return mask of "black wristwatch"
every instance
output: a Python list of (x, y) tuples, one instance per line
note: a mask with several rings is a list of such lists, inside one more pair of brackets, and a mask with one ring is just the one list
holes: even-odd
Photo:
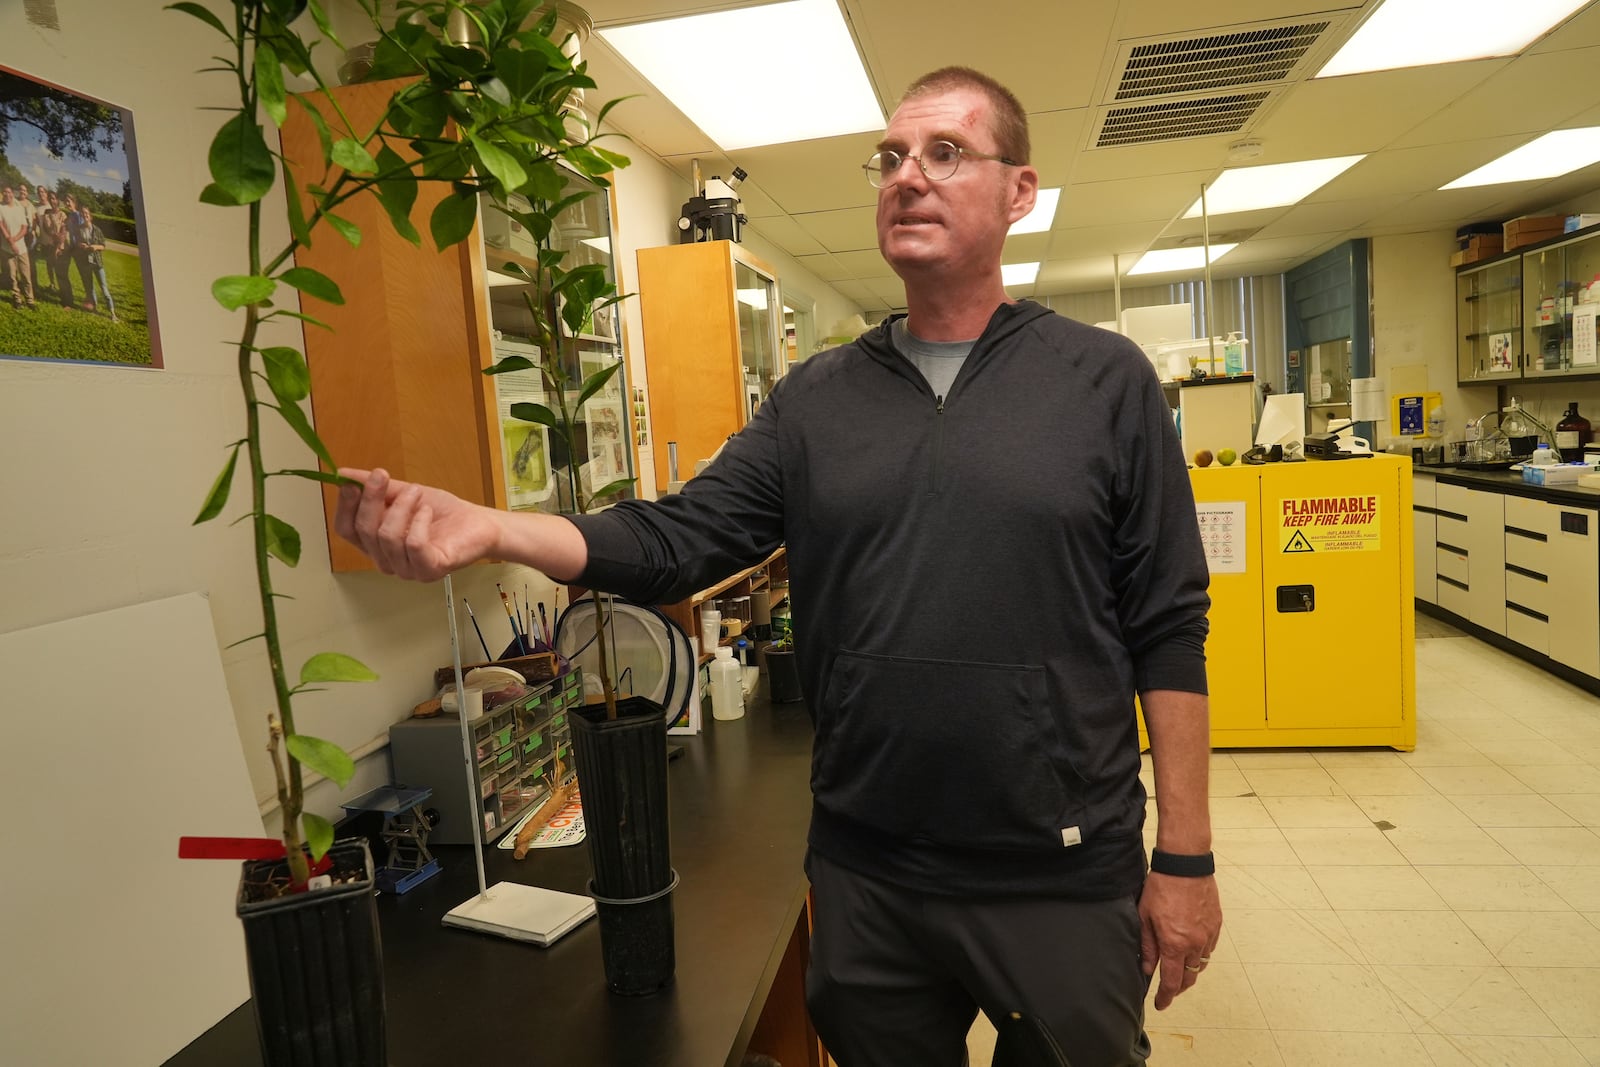
[(1151, 854), (1150, 865), (1150, 872), (1179, 877), (1207, 877), (1215, 874), (1215, 862), (1213, 853), (1209, 852), (1193, 855), (1175, 854), (1153, 849)]

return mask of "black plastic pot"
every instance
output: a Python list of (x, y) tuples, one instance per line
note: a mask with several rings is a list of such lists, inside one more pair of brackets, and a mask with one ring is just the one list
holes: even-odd
[(596, 895), (591, 881), (590, 892), (595, 901), (608, 988), (619, 995), (642, 996), (658, 992), (672, 980), (675, 968), (674, 920), (671, 896), (679, 881), (674, 871), (667, 888), (654, 894), (634, 899), (614, 899)]
[(334, 887), (258, 901), (251, 889), (265, 882), (287, 882), (287, 861), (249, 861), (243, 864), (236, 910), (244, 929), (250, 984), (265, 1067), (387, 1067), (382, 952), (375, 904), (372, 860), (365, 840), (337, 841), (330, 851)]
[(763, 650), (770, 703), (789, 703), (803, 700), (797, 662), (793, 649), (779, 650), (769, 646)]

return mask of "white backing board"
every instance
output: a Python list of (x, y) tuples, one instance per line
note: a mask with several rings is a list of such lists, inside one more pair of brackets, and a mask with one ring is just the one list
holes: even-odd
[(226, 687), (207, 600), (197, 593), (0, 635), (0, 672), (6, 696), (0, 708), (0, 850), (6, 870), (4, 906), (0, 914), (0, 1025), (7, 1063), (159, 1065), (249, 997), (242, 934), (232, 906), (240, 868), (238, 862), (177, 860), (180, 835), (261, 836), (263, 832)]

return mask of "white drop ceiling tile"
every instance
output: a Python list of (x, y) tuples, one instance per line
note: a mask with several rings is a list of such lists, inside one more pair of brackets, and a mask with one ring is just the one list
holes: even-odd
[[(1461, 220), (1489, 219), (1501, 215), (1494, 207), (1505, 197), (1504, 191), (1490, 188), (1435, 191), (1420, 194), (1389, 210), (1373, 216), (1363, 225), (1363, 229), (1382, 229), (1386, 232), (1414, 232), (1458, 226)], [(1404, 225), (1406, 230), (1396, 231), (1389, 228)]]
[(1192, 183), (1197, 196), (1199, 182), (1213, 179), (1225, 164), (1227, 145), (1239, 139), (1238, 135), (1224, 135), (1099, 149), (1087, 144), (1073, 171), (1073, 182), (1100, 182), (1195, 172), (1201, 176)]
[(1162, 229), (1160, 222), (1131, 222), (1094, 226), (1083, 226), (1064, 229), (1058, 226), (1051, 234), (1048, 258), (1065, 258), (1080, 259), (1095, 256), (1108, 256), (1119, 253), (1136, 256), (1152, 246)]
[(1218, 32), (1247, 23), (1294, 18), (1324, 18), (1343, 9), (1359, 9), (1362, 5), (1356, 0), (1318, 4), (1315, 0), (1214, 0), (1201, 4), (1185, 0), (1146, 0), (1141, 3), (1120, 5), (1125, 10), (1117, 29), (1122, 37), (1164, 36)]
[[(1234, 242), (1244, 239), (1282, 216), (1289, 208), (1282, 206), (1248, 211), (1241, 211), (1212, 216), (1209, 220), (1210, 243)], [(1198, 244), (1204, 240), (1208, 221), (1198, 216), (1194, 218), (1177, 218), (1167, 225), (1162, 232), (1163, 241), (1186, 239)]]
[(846, 278), (861, 279), (875, 276), (881, 274), (885, 268), (884, 260), (876, 248), (869, 250), (850, 251), (832, 254), (832, 257), (843, 271)]
[(1057, 211), (1055, 228), (1100, 224), (1110, 220), (1168, 222), (1184, 211), (1198, 194), (1200, 185), (1214, 176), (1212, 171), (1133, 177), (1120, 180), (1083, 183), (1075, 182), (1063, 192)]
[(748, 172), (786, 213), (793, 214), (873, 205), (876, 201), (876, 191), (867, 180), (861, 168), (874, 150), (882, 131), (856, 134), (740, 150), (730, 157)]
[(785, 215), (774, 215), (750, 220), (747, 228), (768, 239), (793, 256), (822, 254), (827, 250), (810, 236), (793, 218)]
[(1521, 143), (1521, 138), (1510, 136), (1387, 151), (1367, 158), (1307, 197), (1306, 202), (1316, 203), (1347, 200), (1409, 192), (1419, 193), (1433, 191)]
[(1396, 208), (1412, 198), (1412, 194), (1403, 193), (1386, 196), (1365, 197), (1361, 199), (1325, 202), (1303, 202), (1291, 207), (1257, 231), (1256, 238), (1267, 239), (1346, 231), (1360, 228), (1373, 217)]
[(854, 302), (864, 310), (874, 308), (882, 308), (887, 306), (886, 302), (876, 295), (866, 281), (854, 280), (844, 280), (833, 283), (834, 289), (842, 295)]
[(1254, 263), (1285, 260), (1300, 261), (1309, 259), (1322, 250), (1350, 238), (1349, 230), (1344, 231), (1264, 238), (1258, 236), (1247, 241), (1234, 250), (1223, 262), (1231, 269), (1236, 269), (1240, 263)]
[(1113, 264), (1110, 256), (1092, 256), (1072, 259), (1054, 259), (1043, 264), (1036, 282), (1036, 291), (1056, 293), (1110, 289), (1113, 283)]
[(1078, 155), (1092, 112), (1086, 108), (1029, 114), (1029, 130), (1032, 149), (1032, 164), (1039, 173), (1041, 187), (1061, 187), (1073, 178)]
[(1480, 63), (1438, 65), (1333, 78), (1305, 80), (1284, 96), (1269, 116), (1249, 132), (1251, 137), (1263, 142), (1263, 155), (1247, 166), (1368, 153), (1381, 149), (1443, 109), (1492, 73), (1494, 68)]
[(584, 6), (594, 20), (597, 28), (659, 19), (679, 15), (704, 13), (720, 9), (748, 6), (748, 0), (693, 0), (693, 2), (664, 4), (661, 0), (587, 0)]
[[(606, 125), (624, 131), (658, 155), (716, 152), (715, 144), (596, 34), (583, 48), (589, 75), (596, 81), (596, 88), (586, 91), (586, 103), (630, 97), (608, 113)], [(630, 147), (619, 143), (605, 146), (628, 156)]]
[(1005, 242), (1002, 255), (1002, 262), (1007, 263), (1029, 262), (1042, 260), (1050, 246), (1052, 235), (1048, 232), (1020, 235), (1008, 237)]
[(793, 216), (795, 222), (816, 242), (829, 251), (851, 251), (876, 247), (876, 207), (843, 208), (831, 211), (799, 213)]
[(976, 8), (967, 0), (920, 0), (915, 4), (877, 0), (845, 0), (843, 5), (887, 114), (893, 110), (907, 86), (920, 75), (947, 65), (964, 65), (993, 74), (1016, 94), (1028, 112), (1054, 111), (1089, 106), (1117, 6), (1107, 2), (1081, 3), (1037, 2), (1015, 7)]
[(827, 254), (820, 255), (803, 255), (795, 257), (799, 263), (817, 277), (825, 282), (834, 283), (845, 279), (849, 276), (841, 265), (837, 263), (834, 256)]
[(1461, 66), (1500, 68), (1448, 107), (1393, 142), (1396, 148), (1432, 145), (1509, 134), (1525, 134), (1512, 147), (1560, 124), (1592, 102), (1595, 96), (1562, 92), (1556, 87), (1577, 85), (1592, 80), (1600, 57), (1600, 49), (1574, 49), (1501, 59), (1476, 61)]

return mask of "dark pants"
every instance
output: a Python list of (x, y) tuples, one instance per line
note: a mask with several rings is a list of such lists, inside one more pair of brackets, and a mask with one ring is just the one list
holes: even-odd
[(812, 853), (807, 863), (815, 900), (807, 997), (812, 1020), (831, 1056), (843, 1067), (960, 1067), (966, 1063), (966, 1037), (979, 1009), (997, 1023), (1013, 1011), (1035, 1017), (1048, 1028), (1073, 1067), (1143, 1067), (1151, 1049), (1141, 1024), (1148, 983), (1139, 966), (1139, 923), (1136, 897), (1090, 903), (1037, 898), (968, 899), (917, 894), (845, 870)]

